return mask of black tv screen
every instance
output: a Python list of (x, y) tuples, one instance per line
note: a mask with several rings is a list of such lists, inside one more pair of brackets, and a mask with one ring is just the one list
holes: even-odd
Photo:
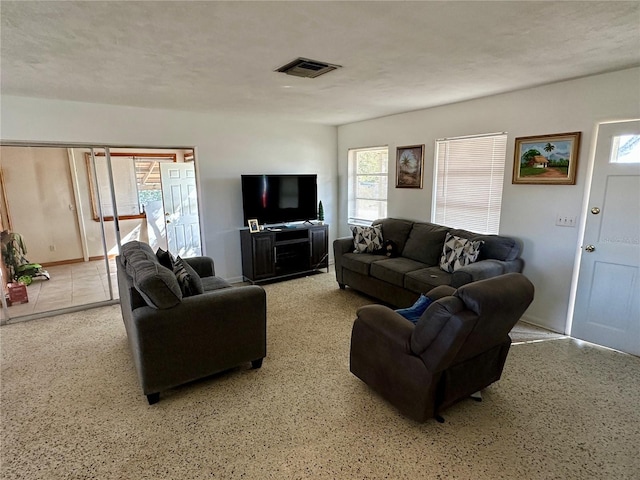
[(317, 216), (317, 174), (289, 175), (241, 175), (244, 219), (245, 225), (249, 219), (257, 219), (259, 224), (279, 224), (298, 221), (315, 220)]

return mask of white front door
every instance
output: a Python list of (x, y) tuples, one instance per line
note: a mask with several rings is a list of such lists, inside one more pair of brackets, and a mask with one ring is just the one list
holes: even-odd
[(194, 165), (192, 162), (186, 163), (160, 162), (161, 172), (161, 186), (163, 199), (168, 249), (174, 256), (188, 257), (201, 255), (201, 245), (196, 184)]
[(582, 248), (571, 336), (640, 356), (640, 120), (599, 125), (594, 166)]

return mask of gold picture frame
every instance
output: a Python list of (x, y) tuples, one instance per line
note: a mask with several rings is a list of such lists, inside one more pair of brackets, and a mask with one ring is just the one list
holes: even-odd
[(576, 174), (579, 152), (581, 132), (570, 132), (557, 134), (521, 137), (515, 139), (514, 154), (514, 165), (512, 182), (514, 184), (576, 185)]
[(424, 143), (423, 145), (418, 145), (397, 147), (396, 164), (396, 188), (423, 188)]

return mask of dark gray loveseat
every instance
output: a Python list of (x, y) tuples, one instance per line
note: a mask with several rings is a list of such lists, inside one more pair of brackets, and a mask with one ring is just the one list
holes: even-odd
[[(374, 221), (372, 225), (381, 225), (383, 239), (393, 241), (398, 249), (399, 256), (393, 258), (371, 253), (354, 253), (353, 237), (338, 238), (333, 242), (336, 278), (340, 288), (350, 287), (394, 306), (405, 307), (412, 305), (421, 294), (441, 285), (448, 285), (457, 288), (468, 283), (512, 272), (522, 272), (524, 263), (520, 257), (522, 245), (515, 238), (499, 235), (485, 235), (426, 222), (418, 222), (402, 219), (387, 218)], [(441, 269), (439, 264), (447, 232), (463, 238), (483, 241), (477, 261), (450, 273)]]
[(121, 309), (135, 366), (142, 389), (150, 404), (157, 402), (161, 391), (250, 362), (254, 368), (259, 368), (266, 353), (266, 295), (261, 286), (233, 286), (215, 275), (213, 259), (206, 257), (184, 258), (185, 262), (193, 268), (200, 278), (204, 293), (183, 298), (179, 283), (173, 271), (161, 265), (150, 246), (144, 243), (134, 241), (123, 245), (121, 254), (116, 260)]

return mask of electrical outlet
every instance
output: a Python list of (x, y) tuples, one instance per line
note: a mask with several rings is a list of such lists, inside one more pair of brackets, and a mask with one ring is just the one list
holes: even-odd
[(49, 250), (53, 252), (53, 251), (57, 250), (56, 249), (55, 245), (49, 245)]
[(570, 215), (558, 214), (556, 218), (556, 226), (571, 227), (575, 227), (576, 223), (576, 217)]

